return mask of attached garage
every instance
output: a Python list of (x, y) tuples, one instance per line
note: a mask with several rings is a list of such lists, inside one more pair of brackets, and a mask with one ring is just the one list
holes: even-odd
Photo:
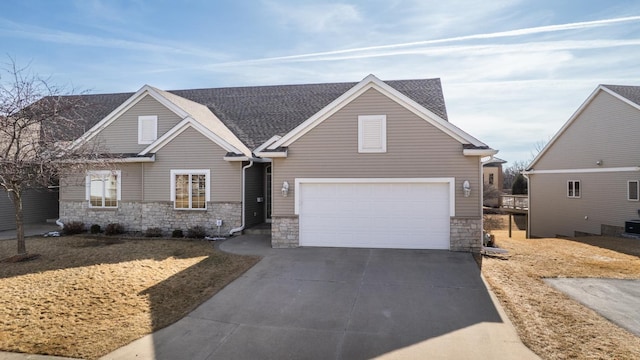
[(296, 179), (296, 212), (299, 217), (299, 246), (386, 248), (429, 249), (450, 249), (450, 217), (454, 215), (454, 178), (386, 179), (323, 179)]

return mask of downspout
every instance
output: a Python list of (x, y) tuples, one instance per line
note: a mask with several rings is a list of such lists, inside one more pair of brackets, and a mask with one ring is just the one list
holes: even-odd
[(241, 219), (241, 227), (234, 228), (229, 231), (229, 235), (232, 236), (236, 233), (241, 231), (245, 229), (246, 203), (246, 189), (245, 185), (246, 179), (246, 170), (251, 167), (252, 167), (254, 163), (253, 160), (250, 160), (248, 165), (244, 166), (242, 169), (242, 197), (241, 214), (242, 212)]
[[(531, 220), (531, 186), (530, 181), (529, 174), (526, 170), (522, 172), (522, 174), (525, 178), (527, 181), (527, 206), (528, 208), (526, 216), (527, 216), (527, 226), (525, 234), (525, 238), (528, 239), (530, 238)], [(515, 205), (515, 201), (514, 199), (514, 203)]]

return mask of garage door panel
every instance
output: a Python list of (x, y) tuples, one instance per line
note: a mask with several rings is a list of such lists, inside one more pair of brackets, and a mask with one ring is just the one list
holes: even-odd
[(416, 248), (449, 249), (449, 183), (360, 183), (356, 182), (344, 183), (336, 182), (310, 183), (301, 183), (299, 195), (300, 246), (382, 247), (393, 248)]

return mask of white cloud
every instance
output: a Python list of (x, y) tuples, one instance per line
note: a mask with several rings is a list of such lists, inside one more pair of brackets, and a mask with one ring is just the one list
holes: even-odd
[(284, 4), (272, 1), (265, 1), (266, 8), (273, 14), (274, 20), (286, 27), (290, 27), (293, 31), (297, 31), (315, 33), (338, 33), (344, 30), (345, 27), (358, 23), (362, 20), (360, 14), (354, 5), (341, 3), (314, 3), (308, 4), (297, 2), (290, 4)]

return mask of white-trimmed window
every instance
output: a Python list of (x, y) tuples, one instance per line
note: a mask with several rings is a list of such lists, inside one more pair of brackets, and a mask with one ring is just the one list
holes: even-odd
[(210, 170), (205, 169), (201, 170), (171, 170), (171, 199), (174, 203), (174, 209), (191, 209), (206, 210), (208, 201), (210, 201)]
[(628, 180), (627, 193), (627, 199), (631, 201), (640, 201), (640, 181), (636, 180), (630, 180), (629, 182)]
[(387, 149), (386, 128), (386, 115), (362, 115), (358, 117), (358, 153), (385, 153)]
[(118, 203), (121, 199), (121, 170), (101, 170), (99, 171), (88, 171), (86, 178), (86, 199), (89, 203), (89, 207), (94, 208), (118, 208)]
[(580, 198), (581, 196), (581, 187), (580, 180), (569, 180), (567, 183), (567, 197), (572, 198)]
[(150, 144), (157, 139), (157, 116), (138, 116), (138, 144)]

